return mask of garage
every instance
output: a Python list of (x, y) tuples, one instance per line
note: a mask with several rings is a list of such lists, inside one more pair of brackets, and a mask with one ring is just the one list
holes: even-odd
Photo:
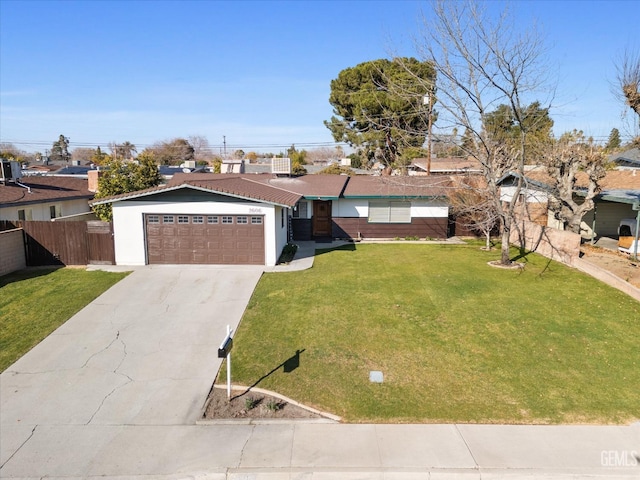
[(290, 238), (289, 215), (303, 195), (257, 181), (259, 176), (245, 176), (229, 174), (197, 174), (177, 173), (167, 184), (94, 200), (91, 205), (111, 204), (112, 210), (115, 259), (117, 265), (179, 264), (212, 265), (250, 265), (275, 266), (282, 251)]
[(149, 264), (208, 264), (265, 265), (265, 244), (264, 217), (260, 215), (205, 215), (183, 214), (154, 214), (145, 214), (145, 225), (147, 260)]

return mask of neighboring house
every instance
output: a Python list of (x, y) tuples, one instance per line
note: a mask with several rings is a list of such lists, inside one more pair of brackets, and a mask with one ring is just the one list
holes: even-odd
[(88, 202), (95, 196), (88, 189), (88, 183), (86, 179), (69, 177), (41, 176), (26, 176), (14, 181), (8, 181), (0, 183), (0, 220), (37, 220), (44, 221), (91, 212)]
[[(617, 237), (620, 221), (625, 218), (635, 218), (637, 213), (633, 206), (640, 204), (640, 171), (633, 169), (618, 169), (607, 172), (605, 177), (601, 181), (601, 192), (594, 198), (595, 208), (591, 211), (586, 213), (582, 220), (583, 236), (591, 239), (593, 231), (597, 237)], [(524, 187), (520, 193), (520, 199), (526, 201), (531, 220), (546, 226), (561, 228), (547, 208), (548, 200), (551, 190), (549, 177), (542, 168), (527, 170), (525, 177), (526, 181)], [(501, 193), (504, 201), (510, 201), (515, 191), (516, 174), (510, 174), (503, 179)], [(578, 201), (587, 185), (586, 175), (580, 172), (577, 178), (575, 196)]]
[(92, 204), (112, 203), (116, 264), (129, 265), (158, 264), (246, 264), (275, 265), (282, 250), (288, 241), (321, 238), (389, 238), (410, 236), (443, 238), (447, 237), (448, 205), (445, 198), (442, 178), (366, 177), (335, 175), (309, 175), (298, 177), (280, 177), (269, 174), (216, 174), (178, 173), (166, 185), (98, 200)]
[(640, 169), (640, 148), (634, 148), (629, 150), (616, 154), (610, 156), (609, 160), (615, 164), (620, 168), (631, 168)]
[(412, 163), (407, 169), (407, 173), (412, 176), (425, 176), (431, 174), (437, 174), (441, 175), (446, 174), (459, 174), (463, 173), (472, 174), (479, 174), (483, 172), (480, 164), (477, 160), (470, 158), (466, 159), (457, 157), (451, 158), (445, 158), (433, 157), (429, 167), (427, 158), (418, 158), (412, 161)]

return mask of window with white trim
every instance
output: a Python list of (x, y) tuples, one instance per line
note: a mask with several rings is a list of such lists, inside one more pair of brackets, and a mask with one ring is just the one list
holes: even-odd
[(188, 224), (189, 222), (189, 216), (185, 215), (178, 215), (178, 224)]
[(219, 223), (219, 219), (218, 216), (208, 216), (207, 219), (207, 223), (210, 224), (217, 224)]
[(160, 223), (160, 220), (159, 215), (148, 215), (147, 220), (149, 224), (156, 224)]
[(233, 217), (231, 216), (222, 216), (222, 224), (233, 224)]
[(368, 223), (411, 223), (411, 202), (407, 201), (399, 201), (378, 200), (369, 202), (369, 212)]
[(164, 215), (163, 218), (163, 224), (173, 224), (174, 222), (174, 216), (172, 215)]
[(262, 224), (263, 222), (263, 218), (259, 216), (257, 217), (253, 216), (255, 217), (251, 217), (251, 224), (257, 225), (258, 224)]
[(239, 224), (248, 224), (248, 217), (246, 216), (239, 216), (237, 217), (236, 218), (236, 223)]
[(204, 222), (204, 216), (196, 215), (195, 214), (192, 218), (192, 223), (195, 224), (203, 224)]

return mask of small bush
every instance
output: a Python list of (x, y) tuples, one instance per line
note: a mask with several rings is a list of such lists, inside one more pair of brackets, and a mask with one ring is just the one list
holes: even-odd
[(266, 408), (271, 412), (273, 413), (281, 409), (282, 405), (278, 402), (274, 400), (269, 400), (266, 404)]
[(246, 410), (251, 410), (257, 406), (260, 402), (260, 400), (252, 397), (248, 397), (246, 398), (245, 399), (245, 406)]

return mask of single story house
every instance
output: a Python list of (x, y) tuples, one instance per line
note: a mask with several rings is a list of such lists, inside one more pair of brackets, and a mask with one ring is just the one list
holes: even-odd
[(33, 220), (46, 221), (81, 214), (90, 213), (89, 201), (94, 198), (94, 193), (89, 191), (87, 179), (68, 177), (42, 176), (26, 176), (16, 179), (10, 180), (0, 183), (0, 220)]
[(410, 236), (446, 238), (449, 213), (443, 178), (380, 177), (335, 175), (308, 175), (297, 177), (281, 177), (271, 174), (234, 174), (178, 173), (165, 185), (97, 200), (92, 205), (112, 203), (116, 265), (166, 264), (244, 264), (275, 265), (287, 241), (327, 238), (389, 238)]

